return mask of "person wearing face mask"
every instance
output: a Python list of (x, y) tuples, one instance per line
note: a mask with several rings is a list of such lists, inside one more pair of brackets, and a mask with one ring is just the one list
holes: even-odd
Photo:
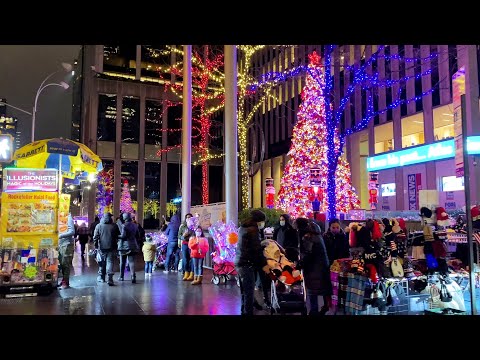
[(340, 223), (338, 219), (334, 219), (330, 221), (329, 228), (323, 236), (329, 260), (331, 264), (334, 260), (348, 258), (350, 257), (348, 236), (345, 233), (341, 228)]
[(269, 272), (269, 267), (263, 254), (260, 237), (260, 232), (265, 226), (266, 216), (262, 211), (255, 209), (250, 211), (250, 215), (241, 225), (238, 236), (238, 242), (236, 248), (236, 253), (234, 263), (240, 281), (241, 301), (241, 315), (253, 315), (255, 280), (255, 272), (261, 270), (265, 272)]
[(289, 260), (293, 262), (298, 260), (298, 239), (297, 232), (293, 228), (290, 221), (290, 216), (287, 214), (282, 214), (279, 218), (279, 224), (280, 226), (275, 229), (273, 235), (273, 239), (281, 246), (285, 249), (286, 256)]
[(207, 238), (203, 236), (203, 229), (199, 226), (195, 230), (195, 237), (192, 237), (189, 239), (188, 246), (190, 250), (190, 255), (192, 259), (193, 265), (194, 280), (190, 283), (193, 285), (197, 285), (202, 284), (203, 272), (203, 261), (206, 255), (209, 250), (209, 244)]

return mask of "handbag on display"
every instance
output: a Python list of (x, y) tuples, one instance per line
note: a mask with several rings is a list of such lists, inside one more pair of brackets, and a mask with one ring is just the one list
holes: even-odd
[(387, 305), (390, 306), (396, 306), (400, 305), (400, 300), (396, 292), (393, 284), (387, 287)]
[(398, 277), (403, 278), (404, 276), (403, 266), (402, 265), (398, 258), (393, 258), (391, 263), (391, 267), (392, 273), (394, 277)]
[(381, 281), (379, 281), (371, 295), (372, 300), (373, 298), (372, 305), (372, 306), (380, 308), (385, 308), (387, 302), (385, 284)]
[(444, 280), (441, 280), (440, 295), (440, 300), (445, 303), (447, 302), (451, 302), (453, 298), (446, 286), (446, 284)]

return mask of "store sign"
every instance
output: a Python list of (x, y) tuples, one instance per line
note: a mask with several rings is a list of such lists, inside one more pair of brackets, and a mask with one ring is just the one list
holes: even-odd
[(3, 191), (8, 192), (40, 191), (53, 192), (58, 190), (58, 171), (54, 169), (27, 169), (8, 168), (4, 169), (3, 184)]
[(457, 209), (456, 202), (454, 201), (448, 201), (446, 202), (445, 203), (445, 210), (455, 210)]
[(13, 138), (11, 135), (7, 134), (0, 134), (0, 163), (8, 163), (12, 161), (12, 159), (14, 151)]
[[(375, 156), (367, 158), (367, 171), (376, 171), (405, 166), (432, 161), (441, 160), (452, 158), (455, 156), (455, 144), (453, 139), (442, 141), (431, 144), (415, 147), (395, 152)], [(480, 136), (471, 136), (467, 138), (467, 153), (470, 155), (480, 154)]]
[(407, 177), (407, 183), (408, 205), (408, 210), (418, 210), (419, 208), (418, 202), (419, 198), (419, 192), (421, 189), (421, 176), (420, 172), (415, 174), (409, 174)]
[(455, 172), (457, 177), (463, 177), (464, 175), (463, 142), (462, 121), (461, 95), (465, 94), (465, 68), (461, 67), (452, 77), (452, 84), (454, 119), (454, 131), (455, 153)]

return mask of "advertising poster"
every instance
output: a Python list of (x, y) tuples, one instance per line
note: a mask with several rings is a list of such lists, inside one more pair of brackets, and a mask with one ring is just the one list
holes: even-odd
[(220, 220), (224, 223), (226, 222), (226, 207), (225, 203), (213, 203), (215, 204), (200, 205), (196, 206), (192, 206), (190, 211), (193, 215), (198, 214), (200, 218), (200, 226), (205, 230), (209, 228), (213, 224)]
[(421, 176), (420, 172), (415, 174), (409, 174), (407, 177), (407, 183), (408, 205), (408, 210), (418, 210), (419, 208), (419, 192), (422, 188), (421, 180)]
[(23, 169), (11, 168), (4, 169), (3, 184), (3, 191), (6, 192), (26, 192), (24, 191), (33, 192), (37, 191), (46, 192), (54, 192), (58, 191), (58, 171), (55, 169)]
[(70, 194), (61, 194), (59, 199), (58, 220), (58, 232), (61, 233), (67, 231), (68, 227), (67, 223), (68, 219), (69, 210), (70, 204)]

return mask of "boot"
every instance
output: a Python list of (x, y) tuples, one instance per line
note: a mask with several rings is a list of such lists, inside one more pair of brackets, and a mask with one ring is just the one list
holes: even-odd
[(190, 272), (185, 271), (184, 274), (182, 281), (187, 281), (189, 276), (190, 276)]
[(70, 287), (69, 284), (69, 280), (64, 280), (66, 279), (62, 280), (61, 289), (66, 289)]
[(195, 280), (194, 272), (192, 272), (194, 271), (190, 272), (188, 278), (187, 277), (186, 281), (190, 281)]
[(135, 272), (132, 276), (131, 281), (134, 285), (136, 282), (136, 275)]
[(99, 275), (97, 278), (97, 282), (101, 282), (104, 283), (105, 281), (105, 276)]
[(197, 284), (201, 285), (202, 283), (203, 276), (201, 275), (200, 274), (197, 278)]
[(198, 276), (194, 276), (194, 279), (191, 283), (191, 285), (195, 285), (199, 284)]
[(108, 284), (109, 286), (113, 286), (115, 285), (113, 279), (113, 273), (112, 275), (108, 275)]

